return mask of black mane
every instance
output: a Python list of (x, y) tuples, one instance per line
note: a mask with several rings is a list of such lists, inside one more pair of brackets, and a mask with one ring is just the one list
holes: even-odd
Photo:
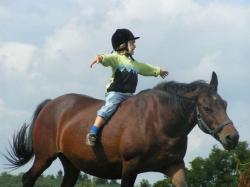
[(181, 83), (173, 81), (160, 83), (151, 89), (144, 90), (139, 93), (139, 94), (146, 95), (150, 94), (156, 95), (161, 99), (162, 103), (166, 102), (171, 103), (171, 105), (176, 107), (176, 108), (180, 114), (184, 114), (191, 110), (192, 110), (193, 104), (195, 104), (195, 98), (188, 98), (184, 96), (185, 93), (189, 93), (198, 91), (199, 92), (203, 90), (209, 90), (211, 85), (202, 80), (198, 80), (190, 83)]
[(189, 83), (181, 83), (173, 81), (168, 82), (164, 82), (160, 83), (153, 88), (153, 90), (156, 90), (163, 91), (169, 94), (174, 95), (182, 96), (184, 94), (188, 92), (192, 92), (196, 90), (205, 89), (203, 88), (209, 89), (210, 85), (204, 81), (203, 80), (199, 80)]
[[(190, 103), (195, 103), (196, 99), (195, 97), (193, 98), (189, 98), (185, 96), (186, 93), (190, 93), (195, 92), (200, 93), (200, 91), (209, 91), (211, 87), (206, 81), (202, 80), (198, 80), (190, 83), (181, 83), (173, 81), (165, 82), (160, 83), (151, 89), (147, 89), (140, 92), (139, 95), (145, 96), (149, 94), (157, 95), (162, 101), (162, 103), (166, 102), (170, 103), (181, 111), (189, 110), (189, 107), (191, 107)], [(198, 94), (193, 94), (196, 95)]]

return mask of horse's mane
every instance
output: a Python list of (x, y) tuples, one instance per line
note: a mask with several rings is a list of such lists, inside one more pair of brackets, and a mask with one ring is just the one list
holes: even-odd
[(198, 80), (190, 83), (181, 83), (173, 81), (168, 82), (164, 82), (160, 83), (153, 88), (153, 90), (158, 90), (163, 91), (169, 94), (173, 95), (177, 95), (181, 96), (186, 93), (189, 92), (196, 91), (194, 90), (200, 89), (209, 88), (209, 84), (202, 80)]
[(209, 90), (210, 86), (209, 84), (202, 80), (198, 80), (190, 83), (182, 83), (174, 81), (164, 82), (160, 83), (151, 89), (144, 90), (139, 93), (139, 94), (146, 95), (150, 94), (151, 95), (157, 95), (163, 102), (167, 102), (171, 103), (171, 105), (176, 107), (177, 110), (181, 113), (185, 113), (185, 112), (190, 110), (191, 104), (190, 106), (190, 101), (193, 103), (194, 99), (183, 96), (185, 93), (198, 91), (203, 90)]

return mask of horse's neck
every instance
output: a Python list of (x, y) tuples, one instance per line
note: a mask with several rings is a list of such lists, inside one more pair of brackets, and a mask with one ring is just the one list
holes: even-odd
[(198, 87), (198, 88), (193, 91), (189, 92), (183, 94), (184, 97), (188, 99), (186, 100), (190, 102), (186, 104), (189, 106), (189, 113), (188, 122), (190, 129), (188, 133), (194, 128), (197, 122), (196, 109), (197, 103), (197, 99), (199, 95), (202, 91), (203, 89)]
[(196, 110), (195, 112), (196, 103), (195, 99), (192, 97), (193, 98), (189, 98), (185, 100), (182, 109), (183, 107), (183, 112), (185, 116), (187, 121), (186, 125), (188, 126), (188, 133), (193, 129), (196, 123)]
[[(165, 120), (166, 119), (165, 123), (168, 124), (168, 123), (173, 124), (175, 124), (170, 127), (164, 127), (163, 125), (163, 128), (172, 128), (177, 130), (175, 132), (180, 134), (187, 135), (189, 134), (196, 124), (196, 113), (195, 109), (198, 95), (202, 92), (203, 88), (204, 87), (197, 86), (197, 87), (190, 90), (180, 89), (182, 88), (172, 91), (174, 90), (169, 90), (164, 88), (160, 89), (160, 93), (162, 92), (166, 94), (159, 94), (160, 96), (173, 103), (172, 105), (170, 104), (165, 107), (165, 110), (168, 111), (168, 114), (171, 114), (174, 120), (170, 120), (166, 116)], [(160, 105), (165, 105), (162, 103), (160, 103)], [(172, 111), (174, 111), (174, 115), (173, 113)]]
[[(175, 120), (171, 121), (170, 121), (168, 117), (166, 117), (166, 121), (164, 123), (168, 124), (167, 125), (162, 127), (167, 129), (164, 130), (169, 131), (169, 129), (174, 129), (173, 132), (177, 134), (188, 135), (190, 132), (194, 127), (196, 123), (195, 109), (195, 102), (192, 100), (184, 100), (174, 106), (164, 106), (167, 113), (173, 113), (172, 111), (174, 111), (173, 119)], [(164, 113), (165, 111), (161, 111)]]
[(195, 106), (193, 106), (193, 108), (190, 112), (188, 119), (188, 124), (187, 122), (189, 129), (187, 132), (189, 134), (195, 126), (196, 124), (196, 117)]

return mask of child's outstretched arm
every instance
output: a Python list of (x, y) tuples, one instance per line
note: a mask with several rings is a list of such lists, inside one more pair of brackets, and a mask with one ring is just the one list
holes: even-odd
[(136, 62), (139, 70), (139, 74), (140, 74), (144, 76), (159, 76), (159, 75), (164, 79), (169, 73), (168, 71), (159, 67), (150, 65), (151, 64), (146, 64), (138, 62)]
[(170, 73), (168, 71), (161, 69), (160, 70), (160, 75), (163, 79)]
[(102, 62), (103, 58), (102, 56), (98, 55), (97, 55), (94, 60), (94, 61), (91, 62), (90, 67), (91, 69), (93, 65), (97, 63)]

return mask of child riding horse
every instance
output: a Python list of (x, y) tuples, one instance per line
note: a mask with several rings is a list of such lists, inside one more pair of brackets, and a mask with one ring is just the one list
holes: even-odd
[(127, 29), (117, 29), (113, 35), (111, 40), (114, 51), (116, 51), (115, 53), (102, 55), (98, 55), (95, 59), (91, 64), (91, 68), (95, 63), (100, 63), (105, 66), (110, 66), (112, 69), (112, 76), (111, 81), (107, 87), (106, 94), (105, 105), (97, 112), (97, 116), (94, 123), (86, 137), (86, 144), (91, 146), (95, 146), (97, 141), (98, 134), (101, 128), (105, 123), (113, 114), (117, 109), (120, 103), (132, 96), (136, 89), (138, 77), (138, 74), (145, 76), (157, 76), (159, 75), (163, 78), (168, 75), (168, 72), (158, 67), (153, 66), (148, 64), (144, 64), (137, 61), (132, 57), (136, 48), (135, 44), (135, 40), (140, 37), (135, 37), (131, 31)]

